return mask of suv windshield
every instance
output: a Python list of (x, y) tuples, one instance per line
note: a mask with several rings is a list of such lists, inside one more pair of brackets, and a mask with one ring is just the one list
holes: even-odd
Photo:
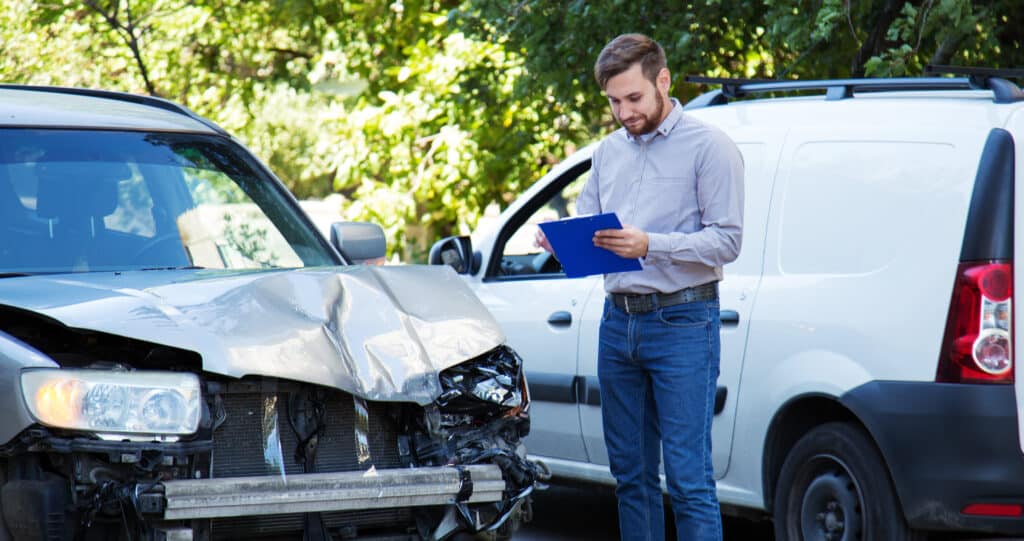
[(224, 137), (196, 134), (36, 129), (0, 129), (0, 273), (67, 272), (193, 267), (230, 269), (287, 268), (338, 264), (317, 231), (301, 218), (280, 188), (243, 149)]

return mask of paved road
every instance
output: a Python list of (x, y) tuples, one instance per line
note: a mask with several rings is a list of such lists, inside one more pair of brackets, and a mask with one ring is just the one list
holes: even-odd
[[(517, 541), (619, 541), (618, 524), (614, 494), (610, 488), (602, 486), (567, 487), (553, 486), (547, 490), (534, 492), (534, 520), (524, 525), (521, 531), (513, 538)], [(723, 524), (725, 541), (772, 541), (771, 523), (726, 518)]]
[[(613, 491), (609, 487), (600, 486), (566, 487), (553, 486), (547, 490), (534, 492), (534, 520), (526, 524), (514, 537), (515, 541), (619, 541), (617, 515)], [(753, 521), (726, 517), (723, 522), (724, 541), (773, 541), (772, 524), (768, 521)], [(981, 538), (969, 536), (932, 536), (929, 541), (1024, 541), (1022, 538)], [(674, 539), (674, 533), (670, 532), (669, 538)]]

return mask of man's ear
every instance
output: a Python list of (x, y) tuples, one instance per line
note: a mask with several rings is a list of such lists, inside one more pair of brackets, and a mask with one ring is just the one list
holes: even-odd
[(662, 68), (659, 72), (656, 78), (656, 85), (658, 90), (663, 93), (667, 94), (671, 83), (671, 79), (670, 74), (668, 68)]

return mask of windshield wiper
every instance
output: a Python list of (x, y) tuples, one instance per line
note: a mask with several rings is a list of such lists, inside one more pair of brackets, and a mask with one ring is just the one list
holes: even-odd
[(31, 276), (33, 273), (17, 272), (0, 272), (0, 279), (14, 277), (20, 277)]
[(164, 267), (149, 267), (138, 269), (137, 270), (145, 271), (168, 270), (202, 270), (206, 268), (201, 266), (166, 266)]

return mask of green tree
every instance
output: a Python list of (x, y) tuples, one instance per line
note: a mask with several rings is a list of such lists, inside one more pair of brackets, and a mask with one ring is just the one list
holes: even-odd
[(452, 15), (459, 26), (481, 39), (498, 40), (524, 55), (531, 85), (520, 90), (525, 93), (549, 89), (558, 100), (574, 104), (592, 127), (607, 129), (614, 125), (592, 75), (592, 66), (602, 46), (618, 33), (644, 32), (664, 45), (674, 80), (674, 94), (685, 102), (704, 89), (681, 83), (686, 73), (722, 77), (815, 79), (819, 78), (919, 75), (928, 63), (1004, 67), (1024, 65), (1024, 29), (1013, 22), (1019, 0), (976, 2), (969, 0), (869, 0), (857, 2), (846, 0), (749, 1), (727, 2), (719, 0), (681, 3), (662, 0), (631, 2), (620, 0), (522, 0), (512, 3), (501, 0), (478, 0), (466, 3)]
[(684, 102), (707, 89), (680, 82), (686, 74), (757, 78), (802, 78), (918, 75), (928, 63), (1011, 67), (1024, 65), (1024, 27), (1013, 23), (1018, 0), (871, 0), (721, 1), (690, 2), (603, 0), (341, 0), (7, 0), (0, 5), (0, 75), (7, 82), (80, 86), (158, 95), (180, 102), (229, 129), (265, 160), (299, 198), (343, 193), (345, 217), (380, 222), (391, 237), (390, 250), (408, 261), (421, 260), (431, 241), (443, 235), (468, 232), (489, 204), (503, 205), (572, 149), (615, 127), (591, 69), (602, 45), (619, 33), (642, 30), (664, 44), (675, 79), (674, 94)]
[[(445, 234), (469, 231), (490, 202), (506, 203), (543, 169), (564, 155), (563, 146), (580, 137), (570, 129), (578, 124), (569, 110), (541, 93), (521, 99), (512, 91), (522, 72), (522, 56), (505, 52), (503, 45), (470, 39), (449, 27), (446, 16), (458, 1), (335, 2), (316, 0), (246, 2), (235, 0), (95, 0), (43, 3), (15, 0), (3, 8), (5, 51), (16, 51), (0, 69), (9, 81), (98, 87), (164, 96), (182, 103), (228, 128), (256, 151), (300, 198), (339, 192), (349, 198), (343, 211), (351, 219), (371, 219), (382, 224), (392, 237), (392, 250), (411, 260), (421, 259), (432, 239)], [(25, 47), (16, 44), (21, 36), (45, 34), (46, 38)], [(70, 60), (61, 67), (61, 54)]]

